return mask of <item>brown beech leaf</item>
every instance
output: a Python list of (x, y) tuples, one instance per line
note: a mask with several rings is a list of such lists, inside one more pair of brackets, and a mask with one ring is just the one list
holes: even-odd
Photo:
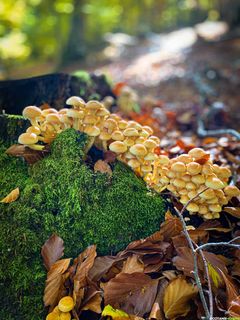
[(178, 217), (173, 217), (166, 220), (162, 223), (160, 228), (160, 232), (164, 238), (164, 241), (170, 241), (172, 237), (179, 235), (182, 231), (182, 225)]
[(228, 308), (230, 308), (231, 302), (237, 298), (239, 294), (238, 293), (237, 289), (234, 284), (230, 277), (224, 273), (220, 268), (219, 271), (221, 274), (226, 286), (227, 298), (227, 304)]
[(94, 171), (97, 172), (106, 173), (111, 176), (112, 176), (112, 172), (111, 168), (107, 162), (102, 160), (98, 160), (94, 165)]
[(231, 301), (228, 309), (228, 315), (232, 317), (235, 317), (240, 318), (240, 294), (239, 296), (235, 298), (235, 299)]
[(170, 282), (165, 291), (163, 302), (163, 308), (165, 315), (166, 318), (171, 320), (175, 319), (180, 316), (186, 316), (190, 310), (190, 300), (194, 298), (197, 295), (198, 291), (197, 287), (189, 283), (184, 279), (180, 277), (178, 277)]
[(15, 144), (8, 148), (5, 153), (12, 156), (19, 157), (23, 157), (28, 164), (33, 164), (40, 160), (47, 155), (50, 151), (47, 145), (42, 151), (40, 151), (34, 150), (19, 144)]
[(139, 260), (139, 257), (135, 254), (131, 255), (133, 256), (128, 257), (126, 261), (124, 262), (122, 270), (123, 273), (130, 273), (139, 272), (143, 272), (144, 268), (144, 266), (143, 262)]
[[(178, 247), (177, 249), (176, 247), (177, 255), (172, 260), (173, 264), (176, 268), (184, 273), (184, 275), (188, 276), (193, 278), (194, 263), (193, 256), (191, 249), (187, 247)], [(203, 271), (203, 267), (202, 262), (199, 258), (199, 255), (198, 258), (198, 268)]]
[[(209, 237), (209, 233), (205, 230), (198, 229), (194, 230), (189, 230), (188, 232), (192, 240), (196, 243), (205, 243), (207, 242)], [(181, 234), (172, 238), (173, 244), (175, 248), (179, 247), (183, 247), (188, 246), (188, 243), (186, 238), (184, 234)]]
[(115, 308), (119, 308), (128, 313), (140, 316), (150, 312), (156, 296), (157, 292), (158, 283), (159, 279), (153, 280), (148, 276), (143, 273), (137, 272), (129, 274), (125, 273), (120, 273), (114, 278), (109, 281), (104, 287), (105, 306), (109, 304)]
[[(206, 252), (208, 251), (203, 251), (203, 254), (207, 262), (208, 263), (212, 266), (214, 267), (214, 268), (219, 274), (222, 280), (222, 274), (223, 272), (226, 276), (228, 273), (228, 271), (226, 267), (224, 259), (222, 259), (222, 256), (214, 254), (215, 253)], [(221, 285), (221, 283), (218, 284)]]
[(46, 241), (42, 247), (41, 254), (43, 258), (44, 264), (47, 270), (50, 270), (51, 266), (64, 255), (64, 243), (62, 239), (58, 236), (56, 234), (52, 234), (50, 238)]
[(123, 259), (124, 258), (120, 258), (118, 259), (114, 256), (104, 256), (100, 257), (96, 257), (93, 266), (89, 272), (89, 278), (94, 281), (99, 281), (109, 270), (115, 263)]
[(162, 320), (162, 317), (160, 307), (158, 302), (155, 302), (153, 305), (152, 309), (150, 313), (149, 318), (151, 320), (153, 319), (158, 320)]
[(17, 200), (20, 194), (18, 186), (17, 188), (13, 190), (5, 197), (0, 201), (2, 203), (9, 203), (13, 202)]
[(83, 298), (84, 292), (84, 287), (86, 287), (88, 282), (87, 281), (88, 274), (94, 263), (95, 258), (97, 254), (96, 251), (96, 247), (97, 246), (93, 245), (87, 248), (80, 254), (76, 260), (77, 266), (75, 275), (73, 279), (74, 283), (74, 296), (76, 301), (76, 307), (79, 308), (81, 304)]
[(89, 297), (87, 302), (83, 302), (83, 308), (82, 306), (81, 311), (87, 310), (92, 311), (99, 314), (102, 312), (101, 304), (102, 300), (102, 296), (100, 292), (95, 292), (95, 294), (93, 294), (90, 298)]
[(240, 218), (240, 207), (226, 207), (225, 206), (224, 211), (237, 218)]
[(71, 259), (61, 259), (54, 263), (51, 267), (47, 275), (47, 277), (44, 294), (44, 305), (47, 306), (55, 306), (58, 301), (59, 296), (62, 290), (63, 284), (67, 277), (67, 276), (63, 274), (65, 273), (69, 266)]

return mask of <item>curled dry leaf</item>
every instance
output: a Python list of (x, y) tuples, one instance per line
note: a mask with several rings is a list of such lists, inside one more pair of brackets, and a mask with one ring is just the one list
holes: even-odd
[(61, 259), (54, 263), (51, 267), (47, 275), (46, 286), (45, 285), (44, 298), (44, 305), (47, 306), (54, 306), (58, 303), (59, 297), (63, 288), (63, 285), (65, 281), (68, 276), (68, 274), (64, 274), (68, 268), (70, 263), (71, 259)]
[(17, 188), (13, 190), (4, 198), (0, 201), (2, 203), (9, 203), (13, 202), (17, 200), (20, 194), (18, 186)]
[(240, 295), (235, 298), (235, 299), (231, 301), (228, 309), (228, 315), (232, 317), (235, 317), (240, 318)]
[(143, 273), (136, 272), (131, 274), (123, 273), (119, 273), (116, 277), (112, 279), (104, 286), (104, 290), (105, 304), (110, 304), (115, 308), (119, 308), (130, 314), (141, 316), (145, 316), (143, 315), (150, 312), (156, 296), (157, 292), (158, 283), (159, 279), (153, 280), (148, 276)]
[(144, 268), (144, 264), (143, 263), (139, 258), (137, 255), (133, 254), (132, 256), (128, 257), (126, 261), (124, 263), (122, 270), (123, 273), (130, 273), (139, 272), (143, 272)]
[(224, 211), (237, 218), (240, 218), (240, 207), (226, 207), (225, 206)]
[(43, 258), (44, 264), (47, 270), (50, 270), (51, 266), (64, 255), (64, 243), (62, 239), (58, 236), (55, 234), (53, 234), (44, 244), (42, 247), (41, 254)]
[(180, 316), (186, 316), (190, 310), (190, 306), (189, 301), (194, 298), (197, 294), (198, 293), (198, 289), (193, 285), (189, 283), (184, 279), (179, 277), (170, 282), (165, 291), (163, 302), (163, 308), (165, 315), (166, 318), (171, 320), (175, 319)]
[(232, 301), (233, 301), (239, 296), (238, 291), (235, 285), (228, 275), (226, 275), (220, 268), (219, 271), (221, 274), (226, 286), (227, 298), (227, 307), (230, 308)]
[(98, 160), (94, 165), (94, 171), (97, 172), (106, 173), (111, 176), (112, 176), (112, 172), (111, 168), (107, 162), (102, 160)]
[(179, 235), (182, 231), (183, 230), (182, 225), (178, 217), (170, 217), (161, 224), (160, 232), (163, 237), (164, 237), (164, 241), (170, 241), (172, 237)]
[(48, 147), (47, 146), (41, 151), (34, 150), (24, 146), (24, 145), (15, 144), (8, 148), (5, 153), (12, 156), (19, 157), (23, 157), (28, 164), (33, 164), (45, 157), (50, 151)]

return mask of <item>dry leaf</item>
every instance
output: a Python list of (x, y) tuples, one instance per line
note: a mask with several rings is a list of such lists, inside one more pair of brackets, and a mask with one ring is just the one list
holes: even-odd
[(227, 305), (229, 309), (231, 305), (231, 302), (235, 300), (238, 296), (238, 292), (234, 284), (231, 280), (229, 276), (227, 276), (220, 268), (219, 271), (221, 274), (226, 286), (227, 298)]
[(157, 292), (158, 283), (158, 279), (153, 280), (148, 276), (143, 273), (137, 272), (130, 274), (122, 273), (118, 274), (115, 278), (111, 279), (104, 287), (105, 305), (110, 304), (115, 308), (119, 308), (130, 314), (142, 316), (146, 313), (150, 312), (156, 296)]
[(44, 264), (47, 270), (49, 270), (54, 263), (61, 258), (64, 254), (64, 243), (62, 239), (58, 236), (55, 234), (53, 234), (44, 244), (42, 247), (41, 254), (43, 258)]
[(228, 313), (229, 316), (234, 317), (240, 318), (240, 294), (239, 296), (235, 298), (235, 299), (231, 301), (229, 306)]
[(55, 306), (58, 301), (59, 297), (60, 292), (61, 293), (63, 286), (65, 280), (66, 280), (67, 276), (64, 275), (69, 266), (71, 259), (61, 259), (54, 263), (51, 267), (47, 275), (46, 286), (45, 285), (44, 298), (44, 305), (47, 306)]
[(132, 256), (128, 257), (126, 261), (124, 263), (123, 268), (121, 272), (126, 273), (143, 272), (144, 268), (144, 264), (140, 261), (138, 256), (134, 254)]
[(102, 300), (102, 297), (100, 292), (98, 292), (85, 304), (84, 305), (81, 309), (81, 311), (85, 310), (89, 310), (99, 314), (102, 312), (101, 304)]
[(216, 288), (218, 288), (220, 284), (221, 282), (222, 284), (222, 279), (218, 272), (217, 271), (212, 265), (211, 263), (207, 262), (208, 271), (211, 279), (212, 279), (213, 282)]
[(182, 225), (178, 217), (172, 217), (171, 218), (167, 218), (161, 225), (160, 229), (160, 233), (163, 235), (164, 239), (164, 241), (170, 241), (172, 237), (179, 235), (182, 231)]
[(75, 275), (73, 279), (74, 283), (74, 296), (76, 304), (76, 306), (77, 310), (80, 306), (83, 298), (84, 292), (84, 287), (87, 286), (87, 278), (89, 271), (92, 267), (94, 263), (95, 258), (97, 254), (96, 251), (96, 247), (97, 246), (94, 245), (90, 246), (80, 254), (76, 260), (77, 266)]
[(108, 306), (105, 306), (103, 311), (102, 312), (102, 317), (107, 317), (109, 316), (114, 320), (117, 318), (129, 318), (129, 315), (125, 312), (123, 310), (115, 309), (110, 305), (106, 305)]
[(224, 210), (226, 212), (237, 218), (240, 218), (240, 207), (225, 207)]
[(160, 307), (158, 302), (155, 302), (153, 305), (152, 309), (150, 313), (149, 318), (151, 320), (153, 319), (158, 320), (162, 320), (161, 312)]
[(181, 278), (177, 278), (170, 282), (165, 291), (163, 302), (163, 307), (166, 319), (171, 319), (171, 320), (175, 319), (180, 316), (186, 316), (190, 310), (190, 303), (189, 305), (190, 300), (194, 298), (197, 295), (198, 291), (197, 287), (187, 282), (185, 279)]
[(20, 194), (18, 186), (17, 188), (13, 190), (4, 198), (0, 201), (2, 203), (9, 203), (13, 202), (17, 200)]
[(111, 168), (108, 163), (102, 160), (98, 160), (94, 165), (94, 171), (97, 172), (106, 173), (111, 176), (112, 176), (112, 172)]
[(19, 144), (15, 144), (8, 148), (5, 153), (12, 156), (19, 157), (23, 157), (28, 164), (33, 164), (45, 157), (50, 151), (47, 146), (41, 151), (34, 150)]
[(99, 281), (109, 270), (116, 262), (121, 260), (124, 258), (121, 258), (117, 259), (116, 257), (112, 256), (103, 256), (101, 257), (96, 257), (93, 266), (89, 272), (89, 278), (94, 281)]

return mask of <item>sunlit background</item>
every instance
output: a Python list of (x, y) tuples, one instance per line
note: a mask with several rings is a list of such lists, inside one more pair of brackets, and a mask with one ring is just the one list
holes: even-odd
[[(151, 41), (151, 46), (148, 44), (148, 52), (154, 52), (160, 42), (169, 51), (176, 53), (179, 47), (191, 45), (195, 40), (196, 31), (194, 35), (191, 29), (185, 30), (185, 33), (179, 34), (167, 39), (163, 37), (157, 38), (159, 34), (194, 26), (205, 21), (217, 21), (221, 20), (227, 22), (227, 26), (221, 25), (217, 27), (217, 33), (225, 32), (225, 29), (236, 25), (239, 20), (239, 13), (240, 1), (230, 0), (130, 0), (30, 0), (0, 0), (0, 79), (11, 79), (31, 76), (58, 71), (73, 71), (77, 69), (88, 69), (92, 70), (124, 55), (124, 50), (135, 46), (144, 47), (144, 41)], [(210, 37), (216, 32), (214, 25), (210, 25)]]

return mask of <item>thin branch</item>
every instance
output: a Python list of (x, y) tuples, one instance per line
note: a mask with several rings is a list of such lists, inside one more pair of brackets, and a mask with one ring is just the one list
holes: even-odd
[(220, 242), (216, 243), (207, 243), (197, 247), (198, 248), (194, 249), (196, 253), (198, 250), (202, 250), (212, 246), (223, 246), (230, 247), (238, 249), (240, 249), (240, 244), (234, 244), (227, 242)]

